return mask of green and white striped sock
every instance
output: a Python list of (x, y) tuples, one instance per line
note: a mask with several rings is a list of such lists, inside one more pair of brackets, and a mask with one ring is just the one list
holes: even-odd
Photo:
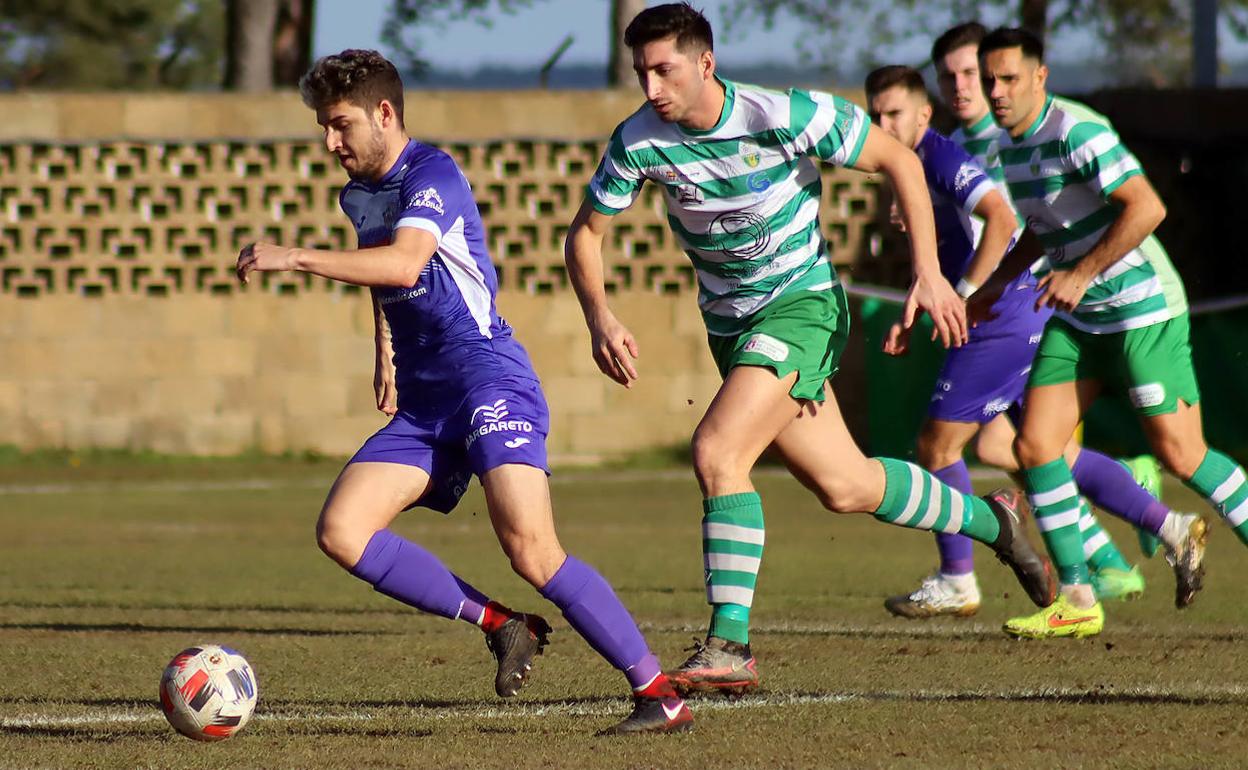
[(764, 547), (764, 523), (761, 499), (756, 492), (748, 492), (714, 497), (704, 500), (703, 545), (707, 598), (713, 609), (708, 634), (743, 644), (748, 644), (749, 615)]
[(1059, 580), (1064, 585), (1089, 584), (1090, 576), (1084, 557), (1083, 540), (1080, 534), (1080, 497), (1070, 469), (1063, 457), (1034, 468), (1024, 468), (1022, 472), (1028, 499), (1034, 513), (1037, 524), (1059, 574)]
[(1086, 498), (1079, 497), (1080, 509), (1079, 527), (1083, 545), (1083, 553), (1085, 561), (1091, 570), (1098, 570), (1106, 568), (1128, 571), (1132, 568), (1113, 542), (1107, 531), (1103, 529), (1094, 515)]
[(1243, 543), (1248, 545), (1248, 481), (1243, 467), (1227, 456), (1210, 448), (1187, 486), (1202, 495), (1214, 506)]
[(884, 468), (886, 482), (884, 495), (879, 508), (872, 514), (879, 520), (899, 526), (945, 533), (959, 533), (988, 544), (995, 542), (999, 534), (999, 525), (995, 516), (986, 502), (975, 496), (962, 493), (943, 483), (932, 474), (915, 464), (890, 458), (876, 458)]

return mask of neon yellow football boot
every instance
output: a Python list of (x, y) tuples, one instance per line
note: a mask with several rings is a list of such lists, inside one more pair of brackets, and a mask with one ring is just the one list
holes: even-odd
[(1091, 581), (1097, 600), (1113, 599), (1118, 600), (1135, 600), (1144, 594), (1145, 584), (1144, 578), (1137, 565), (1128, 570), (1105, 568), (1094, 570), (1091, 574)]
[(1061, 637), (1073, 637), (1080, 638), (1098, 634), (1102, 631), (1104, 623), (1104, 611), (1099, 600), (1092, 608), (1080, 609), (1071, 604), (1064, 594), (1059, 594), (1054, 603), (1034, 614), (1010, 619), (1003, 626), (1003, 630), (1006, 634), (1017, 638), (1042, 639)]
[[(1156, 499), (1161, 500), (1162, 490), (1162, 482), (1161, 469), (1157, 460), (1150, 455), (1142, 455), (1137, 457), (1120, 461), (1129, 469), (1136, 483)], [(1141, 551), (1147, 559), (1155, 555), (1161, 546), (1161, 541), (1153, 533), (1137, 528), (1136, 531)]]

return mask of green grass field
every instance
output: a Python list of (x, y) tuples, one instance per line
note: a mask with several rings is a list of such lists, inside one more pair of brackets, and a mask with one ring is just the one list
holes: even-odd
[[(768, 541), (751, 635), (765, 689), (749, 698), (697, 701), (695, 733), (624, 740), (592, 737), (628, 712), (625, 685), (507, 565), (493, 538), (476, 488), (451, 517), (416, 510), (402, 516), (395, 528), (438, 552), (449, 566), (501, 601), (548, 615), (557, 629), (527, 688), (507, 702), (492, 694), (492, 662), (478, 632), (464, 624), (425, 617), (375, 593), (321, 556), (313, 541), (313, 522), (337, 464), (257, 458), (173, 463), (97, 459), (76, 466), (56, 459), (0, 463), (0, 767), (302, 768), (429, 767), (579, 768), (976, 767), (1234, 767), (1248, 762), (1248, 612), (1245, 607), (1248, 555), (1223, 525), (1214, 524), (1205, 589), (1190, 610), (1175, 611), (1170, 571), (1160, 556), (1142, 565), (1150, 587), (1142, 601), (1111, 605), (1105, 634), (1082, 641), (1014, 642), (998, 632), (1006, 616), (1031, 609), (1005, 568), (980, 551), (981, 612), (971, 620), (915, 622), (890, 618), (880, 606), (884, 595), (911, 589), (935, 561), (931, 536), (883, 526), (868, 517), (826, 515), (796, 483), (770, 470), (757, 475), (768, 513)], [(635, 614), (664, 662), (677, 664), (708, 616), (701, 581), (699, 494), (688, 471), (608, 470), (558, 474), (554, 488), (563, 545), (602, 570)], [(257, 672), (261, 696), (256, 718), (241, 735), (221, 744), (197, 744), (174, 734), (156, 708), (157, 683), (164, 665), (178, 650), (198, 642), (222, 642), (245, 652)], [(1106, 524), (1130, 559), (1139, 559), (1134, 536), (1116, 520)], [(1207, 509), (1174, 483), (1166, 491), (1174, 507)]]

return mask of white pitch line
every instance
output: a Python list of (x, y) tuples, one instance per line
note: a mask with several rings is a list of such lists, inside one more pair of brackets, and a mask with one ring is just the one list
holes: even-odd
[[(329, 488), (333, 481), (330, 477), (311, 479), (245, 479), (202, 481), (124, 481), (65, 482), (37, 484), (0, 484), (0, 495), (56, 495), (97, 492), (219, 492), (265, 490), (300, 488)], [(642, 484), (651, 482), (693, 480), (693, 469), (654, 469), (656, 470), (580, 471), (552, 475), (550, 481), (553, 486), (570, 486), (580, 484), (602, 484), (607, 483)], [(978, 468), (970, 471), (971, 479), (978, 481), (996, 481), (1009, 480), (1004, 472), (988, 468)], [(786, 469), (774, 467), (765, 467), (754, 470), (751, 475), (757, 478), (785, 478), (791, 476)]]
[[(1240, 701), (1248, 696), (1248, 686), (1198, 686), (1175, 690), (1152, 686), (1108, 689), (1068, 688), (1064, 687), (979, 690), (902, 689), (819, 693), (774, 693), (731, 699), (696, 700), (690, 703), (694, 712), (769, 709), (885, 701), (942, 702), (986, 701), (1001, 702), (1097, 701), (1130, 699)], [(372, 721), (385, 714), (435, 720), (538, 718), (551, 715), (576, 716), (609, 716), (627, 712), (627, 701), (622, 698), (617, 702), (516, 704), (505, 706), (452, 707), (398, 707), (366, 711), (257, 714), (254, 721), (286, 723), (350, 721)], [(0, 729), (10, 729), (160, 722), (164, 716), (154, 710), (146, 712), (117, 713), (98, 711), (81, 715), (60, 717), (36, 714), (0, 719)]]

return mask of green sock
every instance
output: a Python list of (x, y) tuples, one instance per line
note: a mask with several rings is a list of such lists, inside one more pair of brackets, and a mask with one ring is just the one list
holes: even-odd
[(1083, 543), (1083, 555), (1088, 566), (1094, 571), (1107, 568), (1130, 571), (1131, 567), (1113, 542), (1108, 533), (1103, 529), (1094, 515), (1085, 497), (1079, 497), (1080, 509), (1079, 527)]
[(999, 534), (999, 524), (989, 505), (980, 498), (962, 493), (945, 484), (930, 473), (914, 464), (890, 458), (875, 458), (885, 469), (885, 490), (880, 506), (873, 514), (879, 520), (899, 526), (948, 533), (959, 533), (988, 544), (995, 542)]
[(1029, 502), (1033, 510), (1037, 524), (1059, 574), (1059, 580), (1064, 585), (1088, 584), (1090, 580), (1079, 529), (1080, 509), (1079, 494), (1070, 469), (1063, 457), (1036, 468), (1024, 468), (1022, 472)]
[(1210, 448), (1190, 481), (1186, 482), (1187, 486), (1202, 495), (1214, 506), (1243, 543), (1248, 545), (1248, 482), (1244, 469), (1228, 456)]
[(751, 606), (764, 546), (764, 523), (761, 499), (757, 493), (751, 492), (712, 497), (704, 500), (703, 537), (704, 566), (708, 602), (712, 604), (713, 610), (708, 634), (743, 644), (748, 644), (749, 610)]

